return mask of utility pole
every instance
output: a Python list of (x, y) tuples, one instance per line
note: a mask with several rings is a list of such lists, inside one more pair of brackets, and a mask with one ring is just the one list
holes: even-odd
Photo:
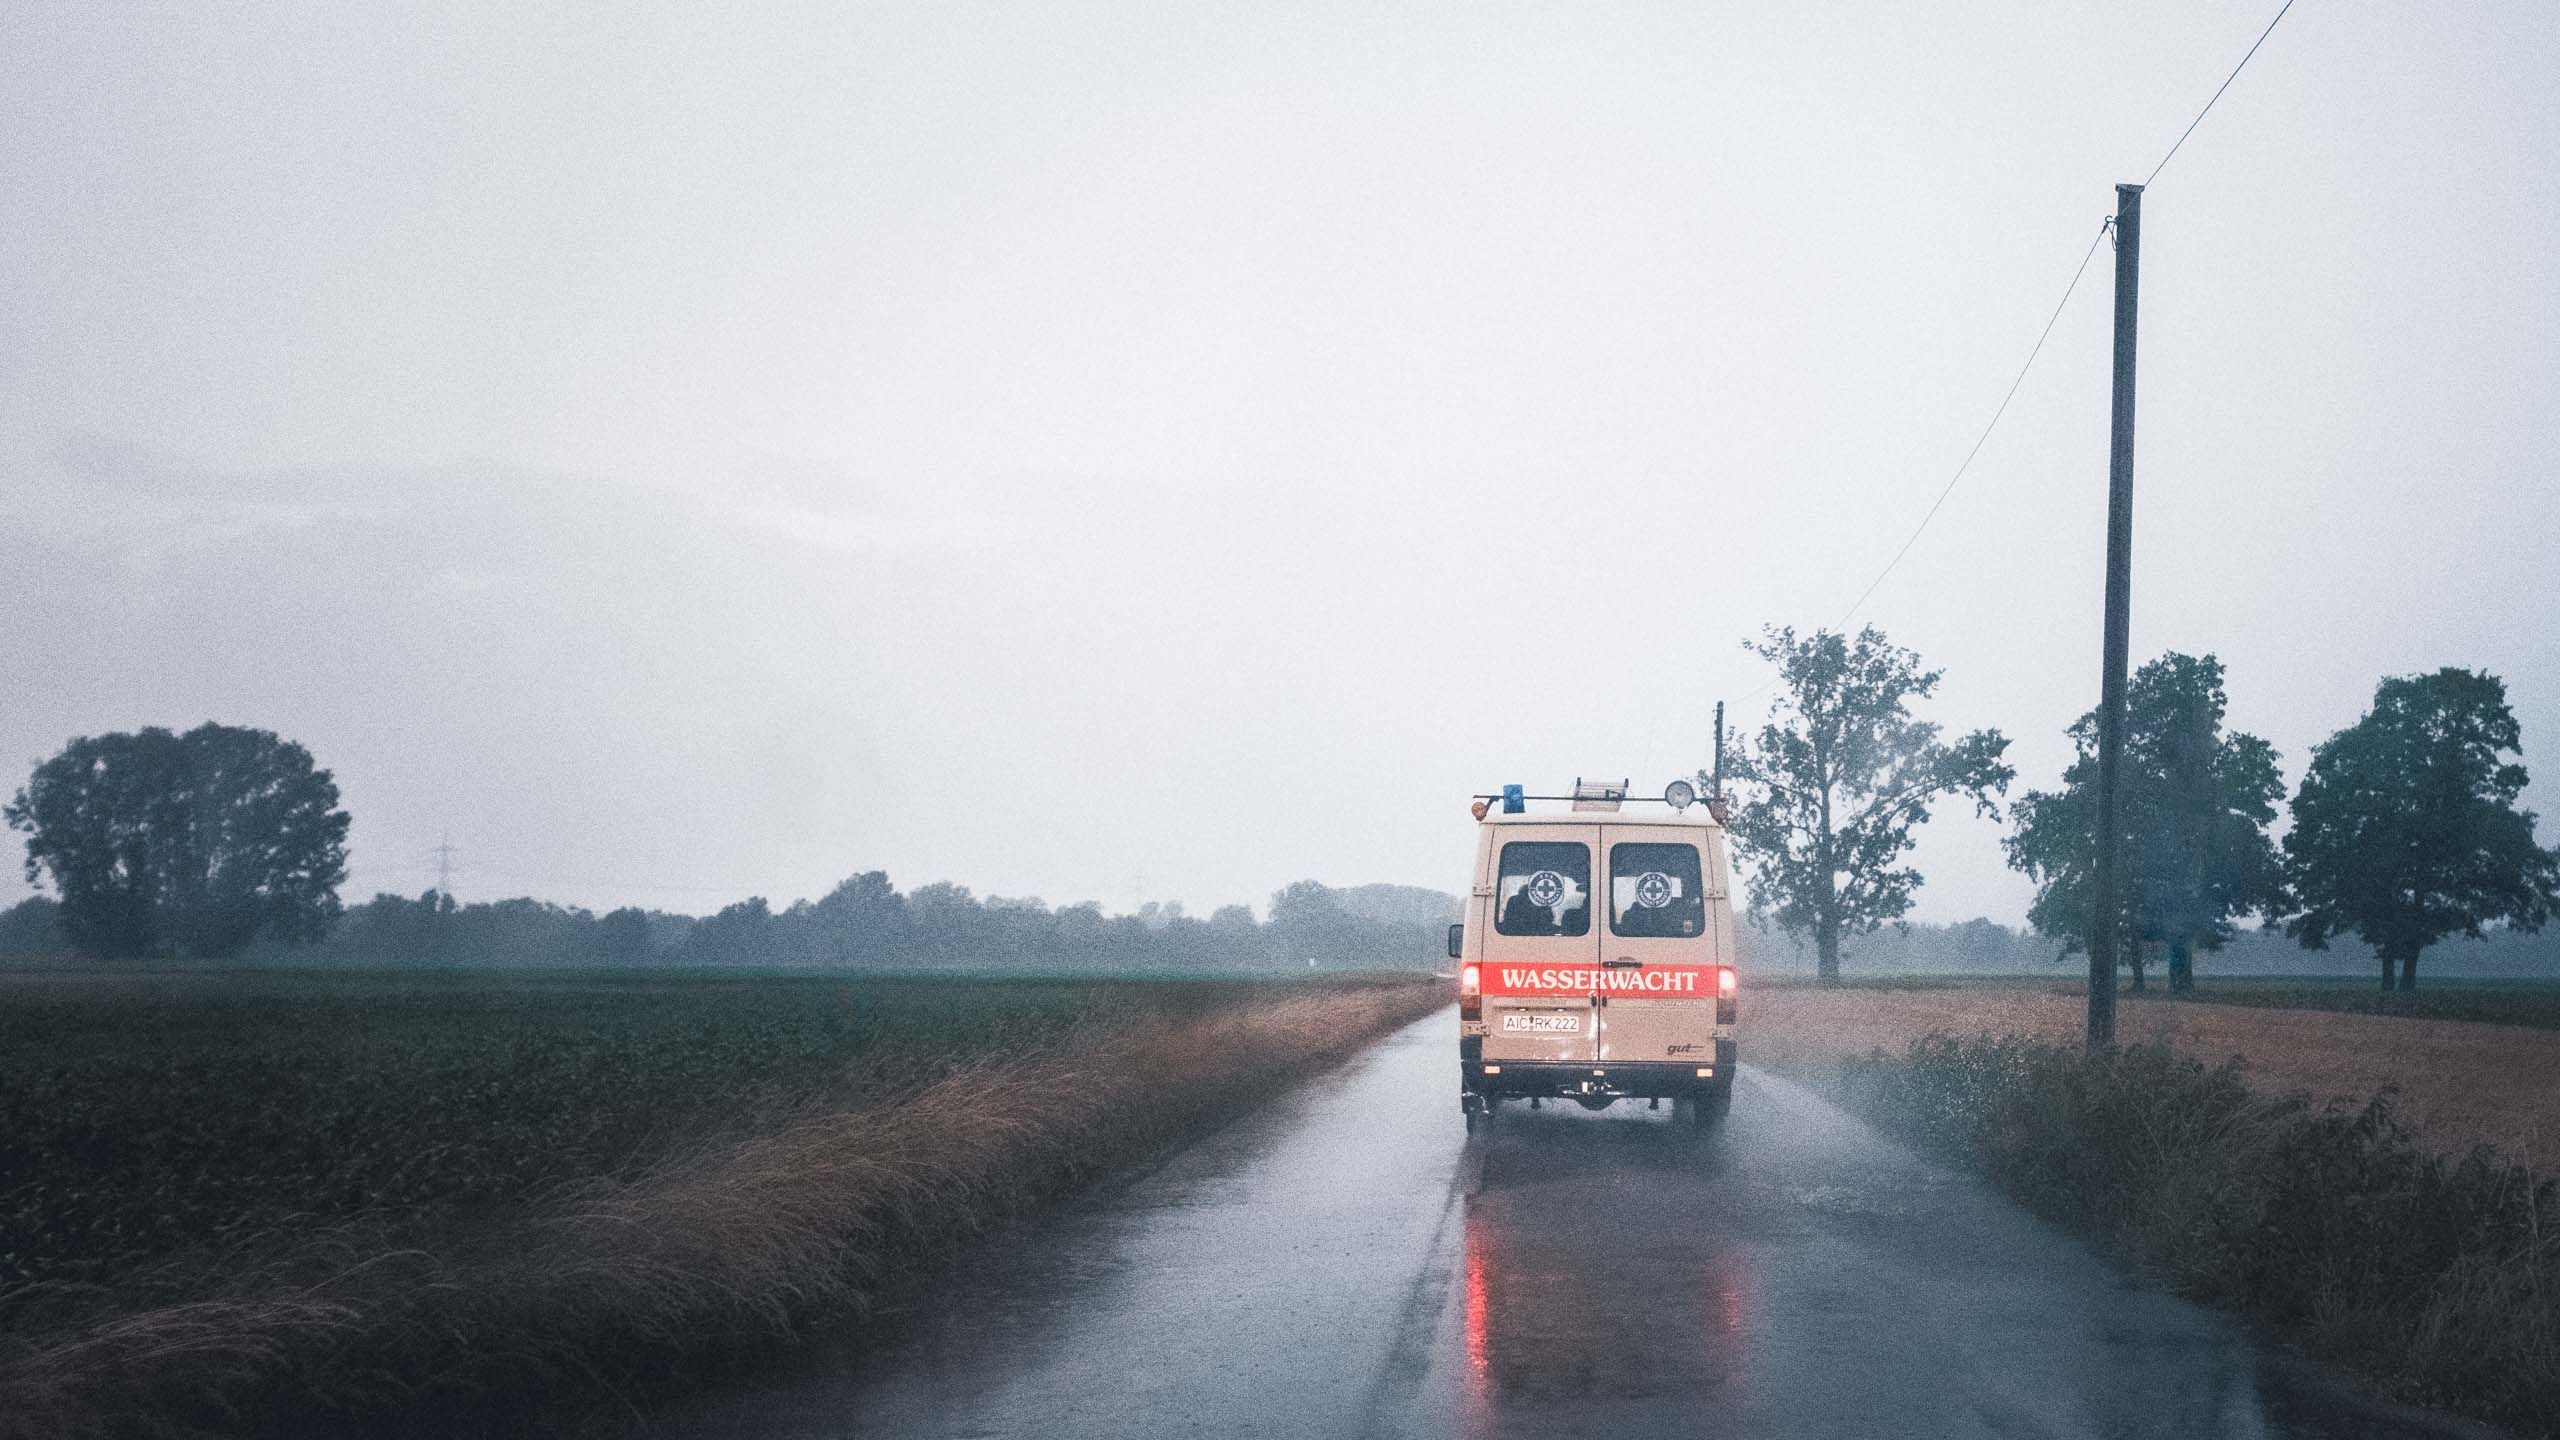
[(452, 895), (451, 884), (452, 860), (456, 849), (450, 844), (449, 833), (440, 836), (440, 844), (432, 850), (437, 860), (437, 893), (441, 901), (450, 901)]
[(1721, 798), (1724, 794), (1724, 724), (1725, 704), (1721, 701), (1717, 701), (1714, 712), (1713, 775), (1710, 798)]
[(2119, 894), (2121, 851), (2118, 816), (2128, 663), (2140, 209), (2142, 185), (2119, 184), (2114, 228), (2116, 261), (2110, 457), (2095, 865), (2086, 1040), (2092, 1054), (2110, 1049), (2114, 1040), (2116, 967), (2122, 934)]

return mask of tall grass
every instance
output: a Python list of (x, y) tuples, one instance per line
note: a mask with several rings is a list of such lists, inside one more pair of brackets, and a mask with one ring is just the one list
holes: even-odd
[(642, 1398), (799, 1335), (814, 1321), (863, 1313), (888, 1287), (922, 1272), (972, 1235), (1132, 1155), (1229, 1113), (1444, 1002), (1440, 986), (1400, 984), (1246, 997), (1200, 1013), (1092, 1021), (1035, 1052), (972, 1060), (896, 1101), (817, 1104), (765, 1133), (684, 1153), (632, 1179), (597, 1178), (564, 1190), (520, 1218), (442, 1248), (365, 1253), (356, 1245), (316, 1242), (209, 1297), (95, 1321), (75, 1334), (16, 1339), (0, 1357), (0, 1437), (549, 1428), (603, 1396)]
[(1880, 1052), (1842, 1065), (1840, 1088), (1853, 1107), (1920, 1145), (1974, 1164), (2035, 1212), (2093, 1239), (2103, 1250), (2182, 1296), (2249, 1314), (2315, 1354), (2357, 1370), (2398, 1396), (2548, 1433), (2560, 1427), (2560, 1197), (2551, 1181), (2483, 1146), (2454, 1161), (2427, 1152), (2396, 1116), (2388, 1093), (2355, 1110), (2253, 1094), (2236, 1062), (2212, 1068), (2151, 1046), (2090, 1058), (2077, 1049), (2019, 1039), (1927, 1037), (1896, 1058)]

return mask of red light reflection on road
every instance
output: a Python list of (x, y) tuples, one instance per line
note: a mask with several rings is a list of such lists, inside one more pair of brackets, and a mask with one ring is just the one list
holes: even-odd
[(1472, 1243), (1467, 1246), (1466, 1265), (1466, 1340), (1469, 1368), (1480, 1380), (1487, 1368), (1487, 1323), (1488, 1305), (1484, 1270), (1485, 1262), (1482, 1250)]
[(1710, 1264), (1705, 1275), (1709, 1313), (1715, 1316), (1723, 1335), (1739, 1337), (1744, 1334), (1751, 1318), (1753, 1298), (1749, 1265), (1727, 1254)]
[(1579, 1232), (1548, 1214), (1528, 1223), (1502, 1200), (1467, 1201), (1461, 1257), (1465, 1432), (1488, 1435), (1548, 1417), (1578, 1394), (1695, 1390), (1706, 1403), (1734, 1401), (1750, 1385), (1756, 1298), (1749, 1251), (1717, 1230), (1714, 1219), (1674, 1202), (1667, 1208), (1678, 1217), (1669, 1235), (1661, 1228), (1668, 1215), (1649, 1215), (1651, 1240), (1629, 1244), (1629, 1230), (1605, 1225)]
[(1492, 1415), (1489, 1324), (1490, 1306), (1487, 1273), (1487, 1252), (1491, 1242), (1488, 1225), (1479, 1209), (1469, 1204), (1464, 1227), (1464, 1334), (1466, 1350), (1465, 1413), (1476, 1428)]

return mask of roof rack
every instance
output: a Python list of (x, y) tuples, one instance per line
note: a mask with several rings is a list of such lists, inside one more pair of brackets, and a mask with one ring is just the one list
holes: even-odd
[(1498, 801), (1510, 798), (1526, 801), (1581, 801), (1589, 808), (1614, 809), (1620, 803), (1643, 804), (1674, 804), (1665, 796), (1622, 796), (1605, 805), (1593, 804), (1591, 796), (1524, 794), (1507, 797), (1502, 793), (1472, 795), (1468, 798)]
[(1704, 799), (1712, 808), (1730, 803), (1726, 796), (1700, 796), (1696, 782), (1689, 778), (1674, 779), (1660, 796), (1630, 795), (1628, 780), (1592, 781), (1577, 777), (1572, 794), (1527, 794), (1523, 786), (1509, 785), (1494, 793), (1478, 793), (1469, 798), (1478, 802), (1499, 802), (1506, 813), (1519, 813), (1527, 801), (1569, 801), (1576, 811), (1617, 811), (1624, 803), (1665, 804), (1682, 811)]

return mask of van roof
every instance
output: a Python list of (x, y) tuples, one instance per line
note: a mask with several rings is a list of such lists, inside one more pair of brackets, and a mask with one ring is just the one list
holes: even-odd
[(1489, 812), (1480, 823), (1487, 825), (1514, 826), (1614, 824), (1716, 830), (1723, 829), (1700, 804), (1682, 812), (1661, 806), (1661, 813), (1649, 814), (1642, 810), (1590, 811), (1549, 811), (1508, 814), (1497, 810)]

